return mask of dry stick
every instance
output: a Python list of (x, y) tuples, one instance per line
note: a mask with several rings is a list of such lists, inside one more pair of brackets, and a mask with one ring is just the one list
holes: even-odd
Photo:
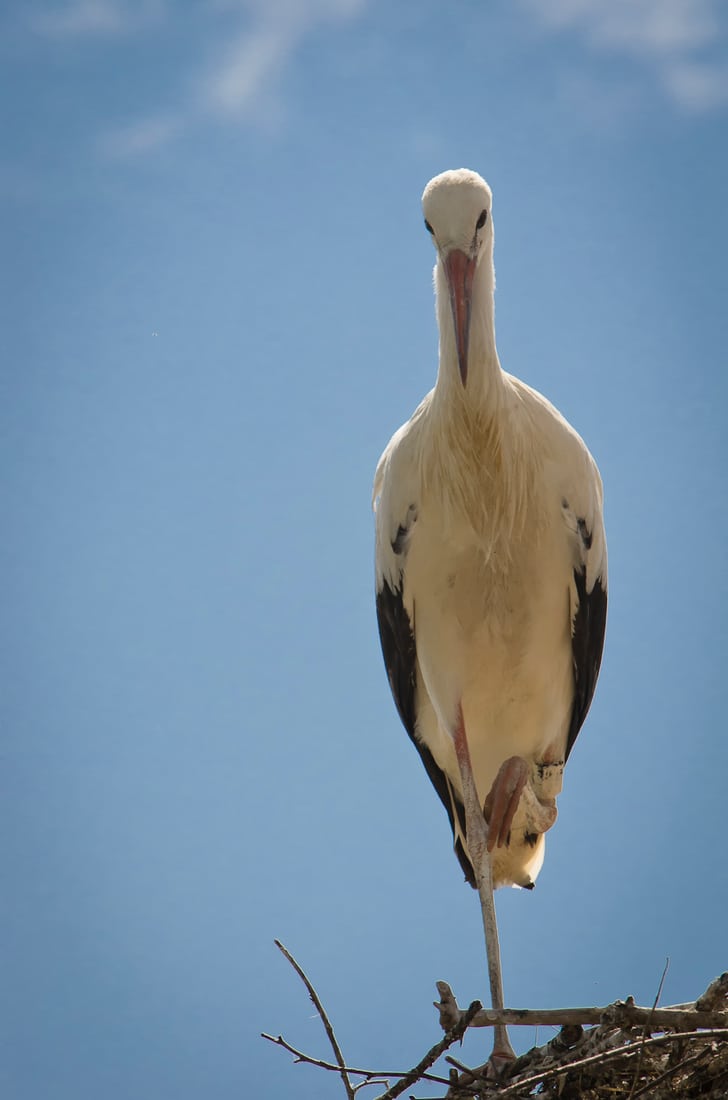
[[(728, 985), (728, 973), (714, 981), (698, 1002), (667, 1006), (661, 1009), (636, 1006), (631, 998), (602, 1007), (590, 1006), (562, 1009), (483, 1009), (477, 1013), (470, 1027), (490, 1027), (498, 1023), (529, 1026), (562, 1026), (566, 1024), (597, 1025), (605, 1021), (616, 1026), (636, 1026), (649, 1022), (656, 1028), (665, 1027), (688, 1029), (720, 1027), (728, 1025), (728, 1004), (724, 1010), (719, 1010), (720, 998), (708, 997), (716, 987), (722, 991), (722, 980)], [(437, 985), (440, 1000), (433, 1003), (440, 1013), (440, 1024), (444, 1031), (453, 1026), (460, 1017), (461, 1011), (448, 983), (438, 980)]]
[(668, 971), (670, 963), (669, 957), (667, 957), (652, 1008), (652, 1012), (649, 1018), (645, 1022), (637, 1064), (632, 1084), (627, 1100), (632, 1100), (636, 1089), (643, 1063), (644, 1047), (654, 1015), (663, 987), (666, 975)]
[(312, 984), (298, 963), (279, 940), (275, 939), (274, 943), (293, 967), (305, 985), (310, 998), (322, 1021), (338, 1064), (340, 1069), (340, 1073), (347, 1095), (347, 1100), (355, 1100), (355, 1094), (350, 1081), (343, 1056), (329, 1019), (323, 1006)]
[(363, 1080), (353, 1087), (355, 1095), (359, 1091), (357, 1090), (367, 1087), (372, 1087), (376, 1085), (388, 1085), (388, 1080), (380, 1080), (375, 1077), (375, 1078)]
[(375, 1100), (394, 1100), (411, 1085), (424, 1077), (427, 1070), (453, 1043), (461, 1039), (468, 1027), (473, 1016), (482, 1006), (479, 1001), (474, 1001), (464, 1013), (460, 1021), (446, 1033), (442, 1040), (435, 1044), (414, 1068), (410, 1071), (396, 1084), (379, 1096)]
[[(608, 1061), (634, 1053), (635, 1043), (631, 1042), (622, 1046), (571, 1062), (563, 1062), (547, 1070), (512, 1083), (498, 1093), (499, 1100), (516, 1094), (519, 1089), (529, 1088), (548, 1079), (583, 1067)], [(728, 1028), (716, 1028), (716, 1029), (671, 1033), (650, 1038), (644, 1041), (643, 1047), (653, 1046), (684, 1039), (719, 1037), (728, 1037)]]
[(474, 1027), (489, 1027), (501, 1022), (509, 1025), (542, 1026), (562, 1026), (566, 1024), (597, 1025), (605, 1021), (615, 1025), (637, 1026), (648, 1022), (655, 1028), (714, 1028), (728, 1025), (728, 1011), (699, 1011), (692, 1009), (675, 1008), (653, 1009), (635, 1005), (630, 1002), (619, 1002), (608, 1006), (581, 1007), (565, 1009), (506, 1009), (499, 1011), (482, 1009), (469, 1026)]
[(469, 1067), (450, 1055), (446, 1055), (445, 1061), (461, 1073), (459, 1079), (455, 1074), (456, 1080), (452, 1083), (456, 1083), (461, 1090), (468, 1088), (477, 1083), (480, 1075), (480, 1068), (473, 1068)]
[[(282, 1047), (294, 1056), (295, 1061), (305, 1064), (309, 1064), (325, 1070), (341, 1073), (342, 1068), (351, 1076), (361, 1076), (369, 1079), (381, 1079), (381, 1083), (387, 1083), (388, 1078), (401, 1078), (407, 1075), (401, 1071), (378, 1071), (363, 1069), (347, 1066), (341, 1067), (338, 1063), (332, 1063), (307, 1054), (299, 1050), (281, 1036), (273, 1036), (267, 1033), (261, 1033), (261, 1037), (274, 1044)], [(423, 1073), (422, 1078), (436, 1083), (449, 1084), (447, 1079), (433, 1074)], [(372, 1084), (373, 1080), (362, 1082)], [(354, 1090), (361, 1086), (355, 1085)]]

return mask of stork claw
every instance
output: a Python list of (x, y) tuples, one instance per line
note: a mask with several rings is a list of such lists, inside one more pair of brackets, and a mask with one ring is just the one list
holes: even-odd
[(526, 761), (522, 757), (514, 756), (506, 760), (501, 766), (484, 804), (483, 813), (488, 822), (487, 849), (489, 853), (496, 847), (507, 846), (511, 827), (519, 804), (522, 792), (527, 782), (529, 771)]

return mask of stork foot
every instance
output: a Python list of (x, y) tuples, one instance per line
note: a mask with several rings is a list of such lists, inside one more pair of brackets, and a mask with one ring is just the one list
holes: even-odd
[(510, 1041), (507, 1028), (504, 1024), (499, 1024), (494, 1027), (493, 1040), (493, 1049), (487, 1064), (486, 1074), (497, 1078), (503, 1076), (507, 1069), (517, 1058)]
[(515, 1061), (516, 1057), (515, 1053), (509, 1043), (507, 1049), (500, 1048), (493, 1050), (487, 1063), (484, 1068), (485, 1077), (500, 1079)]
[(509, 1043), (508, 1050), (502, 1049), (495, 1049), (486, 1063), (472, 1069), (465, 1069), (458, 1076), (447, 1093), (447, 1097), (460, 1097), (464, 1094), (460, 1089), (472, 1089), (480, 1081), (489, 1083), (502, 1082), (508, 1075), (508, 1071), (517, 1058)]
[(507, 846), (511, 827), (524, 788), (529, 776), (529, 766), (522, 757), (513, 756), (502, 764), (484, 804), (483, 813), (488, 823), (487, 842), (487, 849), (490, 853), (497, 847)]

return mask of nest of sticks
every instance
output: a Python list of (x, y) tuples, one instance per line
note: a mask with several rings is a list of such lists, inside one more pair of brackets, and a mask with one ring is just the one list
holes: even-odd
[[(639, 1098), (682, 1100), (725, 1100), (728, 1095), (728, 973), (723, 974), (694, 1002), (662, 1008), (637, 1006), (632, 998), (601, 1008), (561, 1009), (547, 1011), (507, 1010), (499, 1014), (476, 1009), (468, 1026), (486, 1026), (495, 1022), (561, 1025), (559, 1033), (544, 1046), (536, 1047), (517, 1059), (497, 1081), (451, 1062), (449, 1100), (493, 1100), (497, 1098), (555, 1100), (632, 1100)], [(452, 1028), (464, 1017), (446, 983), (439, 983), (441, 1024)]]
[[(540, 1010), (485, 1011), (477, 1000), (462, 1011), (446, 982), (436, 983), (440, 999), (436, 1002), (444, 1035), (411, 1070), (393, 1071), (358, 1068), (345, 1061), (329, 1018), (311, 982), (286, 947), (275, 941), (304, 983), (323, 1024), (335, 1058), (328, 1060), (303, 1053), (282, 1037), (263, 1033), (263, 1038), (293, 1054), (295, 1060), (338, 1075), (347, 1100), (365, 1095), (376, 1100), (393, 1100), (400, 1096), (421, 1100), (599, 1100), (728, 1100), (728, 972), (721, 974), (695, 1002), (658, 1008), (662, 982), (653, 1007), (638, 1007), (631, 998), (604, 1007)], [(498, 1024), (560, 1027), (558, 1034), (543, 1046), (535, 1047), (515, 1060), (495, 1079), (489, 1066), (468, 1068), (446, 1052), (472, 1027), (490, 1027)]]

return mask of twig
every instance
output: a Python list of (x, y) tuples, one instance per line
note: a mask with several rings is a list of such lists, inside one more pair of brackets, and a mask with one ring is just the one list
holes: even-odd
[(375, 1100), (394, 1100), (411, 1085), (424, 1077), (425, 1073), (452, 1044), (461, 1039), (470, 1024), (471, 1018), (483, 1007), (479, 1001), (474, 1001), (464, 1013), (454, 1027), (450, 1029), (442, 1039), (430, 1049), (417, 1065), (405, 1075), (402, 1079)]
[(327, 1014), (312, 984), (296, 960), (279, 940), (275, 939), (274, 943), (290, 963), (305, 985), (311, 1000), (321, 1019), (339, 1067), (341, 1076), (347, 1095), (347, 1100), (355, 1100), (355, 1094), (347, 1072), (344, 1058)]
[(667, 957), (658, 988), (653, 1004), (651, 1012), (647, 1020), (645, 1021), (637, 1064), (632, 1084), (627, 1100), (632, 1100), (636, 1089), (643, 1063), (643, 1059), (645, 1043), (649, 1033), (650, 1024), (652, 1023), (657, 1006), (663, 987), (666, 975), (668, 971), (670, 963), (669, 957)]
[[(325, 1070), (340, 1073), (343, 1068), (348, 1075), (382, 1079), (381, 1083), (386, 1083), (388, 1078), (401, 1078), (407, 1075), (402, 1071), (377, 1071), (346, 1066), (342, 1067), (337, 1063), (333, 1063), (307, 1054), (299, 1050), (281, 1036), (273, 1036), (267, 1033), (261, 1033), (261, 1037), (274, 1044), (282, 1047), (294, 1056), (294, 1061), (298, 1063), (309, 1064)], [(448, 1080), (433, 1074), (423, 1073), (422, 1078), (436, 1083), (449, 1084)], [(361, 1086), (355, 1085), (355, 1089)]]
[[(479, 1068), (475, 1069), (468, 1067), (454, 1057), (447, 1055), (444, 1060), (460, 1072), (460, 1076), (455, 1075), (453, 1083), (457, 1083), (458, 1088), (462, 1089), (470, 1087), (478, 1081), (479, 1073)], [(454, 1071), (451, 1070), (451, 1076)]]
[(383, 1085), (388, 1086), (388, 1080), (380, 1080), (375, 1077), (375, 1078), (364, 1080), (355, 1085), (353, 1088), (355, 1094), (361, 1089), (368, 1087)]

